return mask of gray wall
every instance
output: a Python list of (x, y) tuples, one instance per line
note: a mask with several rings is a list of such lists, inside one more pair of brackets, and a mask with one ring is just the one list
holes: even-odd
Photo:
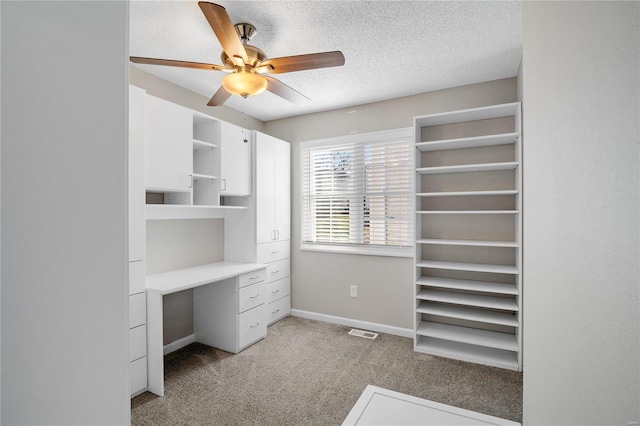
[(127, 165), (128, 5), (124, 2), (2, 2), (1, 31), (1, 141), (1, 219), (1, 316), (2, 424), (129, 424), (130, 416), (128, 368)]
[(524, 168), (524, 423), (533, 425), (550, 424), (637, 424), (640, 418), (639, 199), (639, 64), (640, 3), (633, 2), (525, 2), (523, 15)]
[[(264, 132), (292, 142), (292, 308), (300, 310), (409, 329), (413, 329), (413, 259), (359, 255), (323, 253), (300, 250), (300, 171), (299, 142), (348, 134), (354, 131), (361, 133), (413, 126), (413, 117), (433, 113), (516, 101), (516, 78), (511, 78), (449, 89), (348, 108), (291, 118), (266, 122)], [(349, 287), (353, 284), (358, 284), (358, 298), (349, 298)]]

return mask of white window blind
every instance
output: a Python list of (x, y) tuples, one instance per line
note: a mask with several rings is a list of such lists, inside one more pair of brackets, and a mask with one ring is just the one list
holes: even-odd
[(370, 140), (364, 135), (302, 146), (303, 192), (303, 244), (344, 245), (366, 247), (409, 247), (413, 245), (413, 150), (408, 137), (394, 137), (394, 133), (384, 132), (383, 137), (377, 136)]

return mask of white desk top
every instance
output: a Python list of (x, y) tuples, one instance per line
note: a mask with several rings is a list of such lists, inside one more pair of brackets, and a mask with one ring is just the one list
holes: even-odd
[(228, 262), (215, 263), (150, 275), (146, 276), (146, 290), (153, 291), (165, 295), (201, 286), (265, 268), (266, 266), (262, 264), (251, 264)]

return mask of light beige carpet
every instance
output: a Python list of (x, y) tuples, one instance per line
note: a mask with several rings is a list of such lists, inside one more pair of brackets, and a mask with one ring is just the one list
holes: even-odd
[(290, 316), (269, 328), (267, 338), (235, 355), (199, 344), (193, 344), (165, 357), (165, 396), (161, 398), (147, 392), (132, 400), (132, 425), (340, 425), (368, 384), (459, 407), (519, 422), (522, 416), (522, 373), (419, 354), (412, 351), (412, 339), (383, 334), (372, 340), (347, 335), (350, 328)]

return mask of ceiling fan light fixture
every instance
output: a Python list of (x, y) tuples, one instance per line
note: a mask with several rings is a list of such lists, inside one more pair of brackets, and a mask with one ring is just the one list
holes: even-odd
[(264, 77), (248, 71), (242, 70), (225, 76), (222, 80), (222, 85), (229, 93), (244, 97), (251, 96), (255, 96), (266, 90), (268, 82)]

